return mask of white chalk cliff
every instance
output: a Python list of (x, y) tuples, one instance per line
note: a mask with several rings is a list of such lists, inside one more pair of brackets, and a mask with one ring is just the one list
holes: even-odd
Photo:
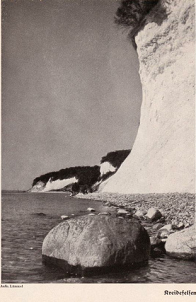
[(117, 167), (115, 167), (108, 161), (106, 161), (100, 164), (100, 175), (101, 177), (106, 174), (110, 172), (115, 172), (117, 169)]
[[(102, 190), (104, 192), (135, 193), (156, 193), (179, 192), (195, 192), (195, 186), (194, 180), (195, 174), (195, 168), (194, 164), (195, 158), (195, 125), (194, 90), (195, 78), (194, 59), (195, 55), (194, 42), (195, 35), (194, 28), (195, 17), (194, 14), (194, 0), (161, 0), (159, 4), (155, 7), (146, 18), (146, 23), (143, 29), (137, 34), (136, 39), (137, 49), (140, 65), (140, 74), (143, 92), (143, 97), (139, 130), (131, 153), (123, 163), (115, 175), (111, 177)], [(163, 14), (163, 7), (165, 11)]]
[(79, 181), (78, 180), (76, 177), (71, 177), (73, 178), (68, 178), (60, 180), (61, 179), (58, 179), (54, 181), (53, 181), (49, 179), (49, 180), (46, 184), (42, 191), (43, 192), (48, 192), (54, 190), (58, 190), (62, 189), (67, 186), (75, 183)]
[(50, 178), (46, 184), (41, 181), (39, 181), (32, 187), (30, 191), (33, 192), (47, 192), (55, 190), (59, 190), (62, 189), (67, 186), (75, 183), (79, 181), (78, 180), (76, 177), (71, 177), (73, 178), (69, 178), (61, 179), (63, 180), (58, 179), (54, 181), (53, 182)]

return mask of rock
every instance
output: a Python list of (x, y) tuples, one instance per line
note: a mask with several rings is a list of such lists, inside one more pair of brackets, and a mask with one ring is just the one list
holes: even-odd
[(158, 230), (162, 228), (163, 226), (163, 224), (161, 223), (155, 223), (157, 224), (153, 225), (152, 229), (154, 230)]
[(146, 216), (148, 218), (153, 221), (158, 220), (160, 218), (161, 218), (162, 215), (160, 211), (154, 208), (150, 208), (147, 213)]
[(87, 215), (81, 217), (73, 218), (61, 223), (51, 230), (45, 238), (43, 242), (42, 250), (43, 260), (44, 264), (55, 264), (69, 271), (73, 272), (77, 270), (77, 273), (82, 273), (98, 269), (112, 269), (121, 267), (124, 268), (137, 264), (142, 264), (148, 260), (150, 251), (150, 240), (147, 232), (140, 223), (134, 220), (127, 220), (109, 216), (97, 216), (91, 217)]
[(62, 220), (65, 220), (69, 218), (69, 216), (63, 215), (61, 217)]
[(194, 260), (196, 257), (196, 238), (195, 225), (192, 226), (192, 227), (184, 229), (184, 230), (176, 232), (170, 235), (167, 240), (166, 243), (165, 247), (167, 254), (173, 257), (183, 259)]
[(134, 215), (138, 217), (143, 217), (146, 213), (146, 211), (138, 210), (137, 210)]
[(169, 225), (164, 225), (164, 226), (159, 229), (161, 230), (166, 230), (170, 232), (171, 230), (172, 232), (172, 224), (167, 224)]
[(150, 242), (151, 246), (158, 246), (161, 242), (162, 241), (158, 238), (154, 236), (151, 236), (150, 238)]
[(176, 217), (171, 220), (171, 224), (174, 226), (177, 226), (178, 222), (177, 217)]
[(91, 216), (95, 216), (95, 214), (94, 213), (90, 213), (87, 215)]
[(153, 257), (157, 257), (163, 254), (164, 252), (165, 254), (164, 243), (160, 239), (154, 236), (152, 236), (150, 237), (151, 249), (151, 256)]
[(167, 229), (163, 229), (159, 230), (157, 237), (157, 238), (161, 239), (162, 242), (166, 242), (167, 239), (170, 233)]
[(176, 231), (177, 230), (178, 230), (177, 224), (173, 224), (172, 222), (172, 229)]
[(162, 216), (161, 218), (157, 220), (157, 222), (162, 223), (166, 222), (165, 221), (165, 217)]
[(101, 212), (97, 215), (112, 215), (108, 212)]
[(123, 209), (119, 209), (117, 212), (118, 215), (124, 215), (129, 214), (129, 212)]
[(190, 226), (190, 223), (186, 223), (184, 227), (187, 228)]
[(177, 226), (177, 229), (183, 229), (184, 227), (184, 223), (180, 222)]
[(95, 209), (93, 208), (87, 208), (87, 211), (91, 212), (95, 212)]

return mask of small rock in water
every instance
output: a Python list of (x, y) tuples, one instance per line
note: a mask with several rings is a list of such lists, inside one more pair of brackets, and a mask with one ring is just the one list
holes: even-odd
[(157, 236), (160, 240), (161, 239), (162, 242), (165, 242), (168, 237), (170, 233), (167, 229), (163, 229), (159, 231)]
[(154, 219), (154, 221), (159, 219), (159, 217), (160, 219), (162, 215), (160, 211), (154, 208), (150, 208), (147, 213), (146, 216), (148, 218), (152, 220), (153, 221)]
[(71, 214), (71, 216), (75, 216), (75, 214)]
[(164, 243), (166, 243), (166, 242), (168, 238), (167, 236), (167, 238), (163, 238), (160, 240)]
[(127, 213), (126, 216), (128, 218), (132, 217), (132, 214), (131, 213)]
[(97, 215), (112, 215), (108, 212), (101, 212)]
[(87, 211), (91, 212), (95, 212), (95, 209), (93, 208), (87, 208)]
[(123, 209), (119, 209), (117, 212), (117, 215), (124, 215), (129, 214), (129, 212)]
[(69, 218), (69, 216), (63, 215), (61, 217), (62, 220), (65, 220)]
[(33, 247), (30, 247), (29, 250), (33, 250)]

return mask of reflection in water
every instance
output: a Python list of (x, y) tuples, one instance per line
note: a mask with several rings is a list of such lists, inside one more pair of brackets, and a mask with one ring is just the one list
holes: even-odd
[(65, 278), (65, 273), (59, 269), (45, 266), (42, 262), (41, 250), (43, 240), (49, 230), (62, 221), (60, 217), (62, 215), (74, 216), (86, 214), (86, 209), (91, 206), (97, 211), (105, 211), (105, 207), (99, 202), (92, 200), (75, 199), (69, 197), (64, 194), (22, 193), (24, 194), (3, 194), (2, 199), (2, 283), (45, 283), (49, 282), (68, 283), (195, 283), (196, 279), (195, 270), (196, 272), (196, 263), (187, 261), (172, 259), (166, 256), (150, 260), (147, 266), (122, 272), (108, 274), (82, 278)]

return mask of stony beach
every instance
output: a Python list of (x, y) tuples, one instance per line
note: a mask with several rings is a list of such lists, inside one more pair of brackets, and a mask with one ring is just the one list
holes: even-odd
[(141, 223), (146, 227), (148, 225), (147, 229), (151, 230), (150, 233), (155, 233), (150, 229), (154, 224), (160, 222), (164, 225), (172, 224), (176, 229), (181, 229), (186, 228), (194, 224), (195, 218), (195, 195), (188, 193), (178, 193), (156, 194), (126, 194), (104, 193), (94, 193), (86, 195), (79, 194), (75, 197), (80, 198), (100, 200), (105, 206), (110, 207), (124, 208), (126, 210), (130, 212), (134, 215), (138, 210), (145, 213), (151, 208), (157, 209), (161, 212), (162, 216), (160, 219), (152, 223), (146, 221), (145, 217), (140, 218)]

